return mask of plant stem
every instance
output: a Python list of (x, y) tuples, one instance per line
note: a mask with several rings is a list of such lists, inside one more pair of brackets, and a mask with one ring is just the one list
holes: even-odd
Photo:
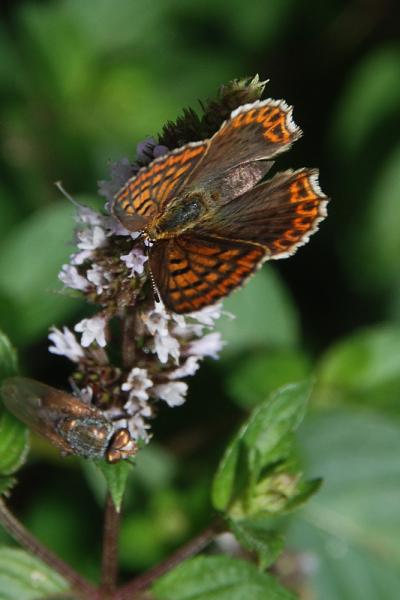
[(145, 589), (154, 581), (186, 559), (198, 553), (202, 550), (213, 540), (215, 536), (223, 530), (223, 524), (222, 520), (218, 518), (209, 526), (199, 534), (171, 555), (165, 560), (143, 574), (137, 577), (118, 590), (113, 600), (130, 600), (134, 598), (137, 593)]
[(118, 538), (120, 519), (120, 514), (116, 509), (110, 494), (107, 497), (105, 512), (104, 523), (103, 545), (102, 564), (101, 591), (111, 597), (116, 588), (118, 573)]
[(0, 522), (9, 535), (29, 552), (60, 574), (71, 585), (73, 590), (81, 594), (85, 600), (95, 600), (99, 597), (95, 588), (66, 563), (38, 541), (17, 519), (10, 511), (2, 499), (0, 499)]

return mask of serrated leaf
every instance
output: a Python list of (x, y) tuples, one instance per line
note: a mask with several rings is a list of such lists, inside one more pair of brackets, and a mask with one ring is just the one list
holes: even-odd
[(16, 374), (18, 369), (17, 362), (17, 355), (15, 350), (11, 344), (7, 336), (0, 331), (0, 382), (5, 378)]
[[(270, 398), (255, 409), (247, 422), (228, 446), (219, 466), (213, 482), (212, 499), (214, 506), (217, 510), (226, 510), (239, 488), (243, 486), (243, 477), (250, 476), (254, 482), (268, 463), (278, 460), (278, 456), (274, 453), (280, 444), (284, 444), (286, 454), (288, 435), (297, 428), (303, 418), (312, 387), (309, 381), (285, 386), (276, 391)], [(244, 465), (248, 473), (244, 473)]]
[[(299, 336), (297, 314), (287, 291), (272, 267), (264, 266), (262, 272), (257, 273), (246, 285), (224, 301), (224, 309), (234, 315), (234, 319), (223, 318), (218, 322), (217, 327), (226, 343), (223, 352), (223, 356), (253, 348), (274, 346), (279, 347), (290, 347), (295, 345)], [(256, 320), (253, 315), (257, 315)]]
[(290, 522), (288, 537), (290, 545), (300, 552), (307, 554), (311, 563), (317, 566), (310, 571), (310, 583), (314, 597), (330, 600), (347, 599), (355, 600), (396, 599), (400, 588), (400, 464), (400, 425), (396, 420), (373, 413), (357, 413), (351, 409), (326, 410), (321, 414), (312, 416), (306, 420), (299, 432), (304, 461), (312, 475), (324, 475), (324, 484), (317, 496), (311, 498)]
[(0, 594), (1, 600), (34, 600), (45, 597), (49, 594), (54, 594), (68, 591), (68, 584), (58, 574), (54, 572), (40, 561), (23, 550), (5, 547), (0, 547)]
[(101, 472), (106, 481), (108, 490), (111, 495), (113, 501), (116, 509), (119, 513), (122, 502), (128, 477), (131, 472), (133, 467), (132, 463), (126, 460), (122, 460), (115, 464), (109, 464), (103, 460), (99, 461), (94, 461), (94, 462)]
[(287, 590), (280, 586), (274, 578), (266, 573), (262, 573), (251, 563), (223, 556), (205, 557), (200, 556), (186, 561), (160, 579), (153, 585), (152, 590), (156, 600), (262, 600), (294, 600), (294, 596)]
[(263, 519), (245, 519), (238, 521), (230, 520), (230, 527), (235, 536), (238, 541), (244, 548), (257, 554), (260, 569), (263, 570), (274, 562), (283, 550), (284, 539), (282, 535), (275, 531), (271, 530), (271, 523)]

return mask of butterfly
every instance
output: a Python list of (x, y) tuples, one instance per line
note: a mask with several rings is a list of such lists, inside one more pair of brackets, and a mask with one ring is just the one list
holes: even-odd
[(216, 302), (238, 287), (266, 260), (287, 257), (308, 240), (326, 214), (327, 199), (318, 185), (318, 170), (305, 168), (280, 172), (267, 181), (259, 183), (274, 163), (270, 159), (287, 150), (303, 134), (292, 118), (292, 108), (282, 100), (269, 99), (239, 106), (210, 139), (188, 144), (156, 159), (128, 180), (112, 201), (111, 212), (128, 231), (141, 233), (150, 245), (149, 260), (152, 277), (166, 307), (177, 314), (196, 311)]
[(105, 459), (111, 464), (134, 455), (137, 451), (137, 447), (126, 428), (118, 428), (99, 410), (90, 406), (76, 397), (34, 380), (22, 377), (12, 377), (3, 381), (1, 388), (1, 394), (5, 405), (11, 413), (31, 428), (46, 438), (65, 454), (73, 454), (92, 459)]

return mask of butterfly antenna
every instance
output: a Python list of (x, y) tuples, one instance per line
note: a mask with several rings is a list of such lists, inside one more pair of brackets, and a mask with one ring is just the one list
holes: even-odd
[(150, 246), (147, 240), (145, 238), (144, 243), (145, 253), (147, 257), (148, 272), (152, 289), (154, 299), (155, 303), (160, 303), (160, 298), (155, 281), (153, 273), (151, 269), (150, 262)]
[(83, 205), (82, 205), (78, 202), (67, 192), (63, 186), (61, 181), (57, 181), (53, 183), (58, 189), (67, 199), (70, 202), (77, 208), (83, 208)]

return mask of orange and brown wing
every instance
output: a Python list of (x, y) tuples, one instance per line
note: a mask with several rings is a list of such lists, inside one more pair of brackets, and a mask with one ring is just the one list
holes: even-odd
[(267, 248), (270, 254), (270, 258), (282, 258), (292, 254), (297, 248), (307, 242), (311, 234), (317, 230), (319, 222), (325, 218), (328, 199), (322, 192), (318, 183), (318, 171), (314, 169), (301, 169), (297, 171), (288, 171), (279, 173), (265, 183), (261, 184), (224, 206), (220, 207), (211, 220), (202, 224), (200, 233), (207, 234), (218, 234), (224, 237), (238, 240), (249, 241), (261, 244)]
[[(225, 121), (219, 130), (210, 140), (210, 144), (207, 154), (192, 173), (188, 183), (193, 186), (200, 186), (218, 184), (219, 179), (228, 177), (229, 171), (233, 170), (233, 179), (237, 179), (237, 167), (243, 163), (257, 165), (257, 161), (265, 161), (288, 149), (302, 134), (301, 129), (293, 122), (292, 113), (293, 109), (282, 100), (267, 99), (244, 105), (233, 111), (229, 120)], [(253, 186), (263, 174), (268, 166), (264, 170), (260, 168), (260, 175), (257, 180), (251, 182)], [(241, 193), (251, 188), (242, 189)]]
[(154, 216), (158, 214), (168, 202), (182, 187), (193, 169), (206, 153), (208, 146), (208, 141), (189, 144), (155, 160), (147, 167), (140, 170), (138, 174), (129, 180), (114, 198), (111, 209), (115, 217), (130, 231), (137, 231), (142, 229)]
[(196, 311), (215, 302), (229, 294), (232, 290), (241, 285), (246, 278), (255, 270), (265, 257), (267, 250), (256, 244), (235, 241), (209, 236), (194, 237), (186, 236), (181, 236), (177, 238), (156, 243), (152, 249), (150, 260), (151, 268), (161, 297), (166, 307), (177, 313), (186, 313)]

